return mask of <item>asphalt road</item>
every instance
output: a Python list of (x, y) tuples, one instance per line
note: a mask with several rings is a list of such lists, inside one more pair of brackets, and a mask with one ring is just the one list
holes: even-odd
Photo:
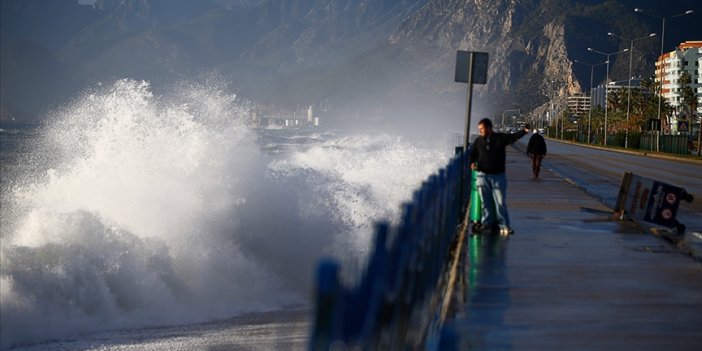
[[(637, 175), (653, 179), (683, 188), (695, 198), (692, 203), (682, 202), (678, 212), (677, 219), (687, 226), (688, 231), (702, 232), (702, 162), (692, 162), (673, 159), (664, 159), (643, 155), (626, 153), (599, 149), (547, 139), (548, 153), (543, 162), (544, 166), (579, 186), (611, 208), (615, 205), (622, 178), (625, 172), (631, 172)], [(518, 149), (525, 150), (529, 136), (525, 136), (515, 145)]]
[[(612, 210), (624, 171), (648, 177), (699, 191), (700, 166), (591, 149), (547, 140), (550, 151), (539, 179), (532, 178), (530, 160), (518, 149), (525, 150), (526, 137), (515, 146), (507, 150), (507, 201), (515, 234), (507, 237), (484, 233), (470, 236), (467, 245), (464, 306), (454, 322), (461, 350), (613, 350), (699, 350), (702, 343), (702, 293), (702, 256), (693, 257), (692, 252), (650, 233), (633, 221), (620, 220), (613, 216)], [(700, 205), (687, 203), (684, 222), (700, 221)]]

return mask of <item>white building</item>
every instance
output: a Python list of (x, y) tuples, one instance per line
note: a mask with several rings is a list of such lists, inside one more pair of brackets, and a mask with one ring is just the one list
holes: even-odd
[[(601, 84), (598, 86), (593, 88), (591, 92), (591, 106), (599, 106), (604, 108), (605, 99), (607, 95), (616, 93), (620, 90), (629, 88), (629, 80), (624, 80), (622, 81), (612, 81), (605, 85)], [(630, 80), (632, 90), (641, 89), (641, 77), (632, 77), (631, 82)]]
[[(698, 116), (702, 116), (702, 41), (687, 41), (682, 43), (672, 52), (666, 53), (659, 57), (656, 63), (656, 82), (662, 82), (662, 97), (673, 107), (677, 110), (682, 104), (682, 86), (679, 82), (681, 74), (686, 71), (690, 76), (692, 81), (691, 86), (697, 97), (698, 104), (697, 111)], [(671, 120), (671, 132), (677, 133), (677, 113), (675, 113)]]
[(590, 102), (591, 98), (582, 92), (581, 94), (571, 95), (567, 97), (567, 104), (568, 108), (572, 114), (582, 117), (588, 115), (590, 107)]

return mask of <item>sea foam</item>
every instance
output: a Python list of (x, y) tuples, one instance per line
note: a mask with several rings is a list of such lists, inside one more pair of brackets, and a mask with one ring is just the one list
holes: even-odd
[(202, 82), (184, 82), (156, 94), (147, 82), (125, 79), (89, 90), (52, 114), (25, 160), (30, 170), (14, 175), (12, 190), (3, 192), (5, 207), (2, 212), (2, 246), (0, 252), (0, 309), (2, 347), (57, 338), (73, 337), (89, 331), (196, 323), (230, 317), (248, 312), (280, 309), (287, 305), (310, 302), (314, 265), (321, 256), (330, 255), (346, 259), (361, 259), (369, 248), (373, 222), (385, 219), (397, 222), (400, 205), (427, 176), (445, 164), (448, 156), (444, 148), (419, 144), (400, 137), (383, 134), (345, 136), (339, 133), (321, 132), (293, 135), (285, 143), (297, 140), (301, 145), (272, 155), (263, 151), (272, 142), (251, 126), (251, 105), (228, 92), (225, 84), (215, 79)]

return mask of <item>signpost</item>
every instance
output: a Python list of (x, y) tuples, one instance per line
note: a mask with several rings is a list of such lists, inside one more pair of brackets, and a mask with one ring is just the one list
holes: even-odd
[(687, 121), (678, 121), (677, 124), (677, 128), (678, 132), (689, 132), (689, 122)]
[(486, 84), (487, 80), (488, 61), (489, 53), (481, 52), (464, 51), (458, 50), (455, 71), (455, 82), (468, 83), (466, 109), (466, 118), (464, 148), (467, 152), (469, 144), (471, 118), (472, 98), (473, 84)]
[[(467, 154), (470, 143), (470, 136), (471, 114), (473, 84), (486, 84), (487, 80), (488, 62), (489, 53), (480, 52), (458, 51), (457, 55), (455, 71), (455, 82), (468, 83), (467, 91), (466, 112), (464, 147), (464, 164), (461, 168), (461, 178), (466, 179), (464, 176), (468, 159)], [(476, 172), (472, 170), (470, 180), (470, 198), (469, 202), (470, 206), (470, 220), (474, 222), (480, 221), (480, 210), (481, 206), (476, 185)], [(460, 181), (460, 192), (462, 200), (466, 199), (465, 192), (464, 182)], [(460, 209), (463, 215), (465, 209)]]

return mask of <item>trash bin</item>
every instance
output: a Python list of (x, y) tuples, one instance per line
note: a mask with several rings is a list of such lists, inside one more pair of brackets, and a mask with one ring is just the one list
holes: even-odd
[(470, 209), (470, 216), (469, 218), (471, 223), (479, 223), (481, 219), (482, 206), (479, 195), (477, 187), (477, 173), (474, 169), (471, 172)]

